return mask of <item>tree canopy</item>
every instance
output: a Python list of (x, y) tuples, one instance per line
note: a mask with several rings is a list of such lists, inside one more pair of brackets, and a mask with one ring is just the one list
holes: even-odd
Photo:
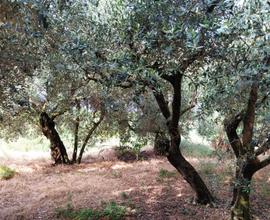
[[(142, 139), (162, 133), (165, 154), (168, 160), (179, 172), (190, 185), (196, 194), (197, 202), (204, 204), (212, 204), (215, 198), (194, 167), (186, 160), (181, 151), (181, 139), (191, 126), (200, 127), (199, 123), (212, 127), (214, 122), (223, 126), (228, 138), (228, 143), (234, 152), (237, 166), (235, 177), (240, 184), (235, 185), (232, 205), (232, 219), (250, 219), (249, 208), (249, 184), (255, 172), (270, 164), (270, 157), (261, 156), (270, 148), (269, 124), (270, 52), (270, 6), (268, 1), (259, 0), (233, 1), (193, 1), (175, 0), (171, 1), (111, 0), (87, 1), (5, 0), (0, 4), (0, 102), (1, 134), (5, 136), (10, 132), (15, 135), (27, 126), (41, 125), (43, 134), (51, 140), (51, 151), (56, 163), (70, 163), (69, 159), (55, 125), (72, 131), (74, 137), (72, 162), (81, 161), (83, 152), (94, 132), (107, 136), (118, 133), (129, 136), (131, 131)], [(80, 145), (82, 150), (77, 156)]]

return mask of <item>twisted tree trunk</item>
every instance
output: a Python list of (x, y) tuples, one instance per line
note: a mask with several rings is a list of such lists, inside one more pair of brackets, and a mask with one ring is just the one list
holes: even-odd
[(176, 168), (183, 177), (190, 185), (195, 192), (196, 194), (196, 201), (201, 204), (209, 204), (213, 203), (214, 199), (212, 195), (198, 173), (192, 165), (185, 159), (180, 150), (180, 146), (181, 138), (178, 130), (175, 130), (171, 135), (171, 142), (167, 157), (169, 162)]
[[(264, 143), (260, 144), (260, 147), (256, 150), (252, 145), (253, 133), (255, 118), (256, 109), (257, 105), (256, 104), (258, 96), (258, 89), (259, 87), (257, 79), (254, 80), (250, 90), (249, 99), (247, 104), (247, 108), (231, 118), (226, 120), (224, 124), (227, 136), (234, 153), (237, 160), (237, 166), (235, 176), (235, 182), (233, 192), (231, 215), (231, 220), (251, 220), (252, 218), (250, 214), (250, 202), (249, 195), (250, 197), (251, 184), (252, 176), (259, 170), (270, 164), (270, 156), (262, 161), (257, 157), (267, 151), (270, 147), (270, 136)], [(239, 137), (237, 130), (241, 122), (243, 122), (242, 136)]]
[(50, 141), (51, 146), (50, 147), (51, 151), (51, 155), (56, 165), (57, 164), (68, 164), (70, 163), (66, 149), (58, 133), (55, 128), (55, 124), (52, 118), (50, 118), (46, 112), (42, 112), (40, 115), (40, 125), (43, 133)]
[(169, 76), (167, 75), (163, 76), (164, 79), (172, 84), (173, 88), (173, 94), (172, 109), (170, 110), (164, 96), (160, 90), (157, 90), (153, 87), (151, 87), (153, 91), (155, 97), (161, 111), (161, 112), (167, 121), (167, 126), (170, 137), (170, 144), (167, 150), (167, 158), (170, 163), (174, 166), (183, 177), (190, 185), (196, 194), (196, 199), (198, 203), (203, 204), (213, 204), (214, 199), (211, 193), (198, 173), (192, 165), (185, 159), (180, 150), (181, 137), (179, 130), (179, 122), (181, 114), (181, 84), (183, 75), (177, 72)]

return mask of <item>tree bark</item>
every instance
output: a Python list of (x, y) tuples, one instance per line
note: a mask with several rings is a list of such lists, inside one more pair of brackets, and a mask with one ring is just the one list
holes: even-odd
[(55, 128), (55, 124), (52, 118), (50, 118), (46, 112), (42, 112), (40, 115), (40, 125), (43, 133), (50, 141), (51, 145), (50, 147), (51, 151), (51, 155), (56, 165), (57, 164), (69, 164), (70, 162), (68, 158), (67, 152), (65, 147), (58, 133)]
[(78, 137), (79, 129), (80, 121), (79, 117), (76, 117), (75, 125), (74, 136), (74, 144), (72, 158), (72, 162), (75, 163), (77, 159), (78, 143)]
[(180, 136), (179, 131), (175, 131), (174, 133), (171, 133), (171, 142), (167, 158), (170, 163), (174, 166), (183, 177), (190, 185), (195, 192), (196, 194), (196, 202), (202, 204), (211, 204), (215, 201), (211, 193), (208, 189), (204, 182), (194, 167), (185, 159), (180, 150), (180, 144), (181, 140)]
[(251, 218), (249, 208), (250, 210), (250, 205), (249, 196), (250, 192), (248, 191), (242, 191), (240, 188), (237, 192), (234, 205), (233, 206), (231, 212), (231, 219), (234, 220), (250, 220)]
[[(230, 119), (225, 121), (225, 129), (232, 148), (235, 154), (237, 160), (237, 164), (235, 176), (235, 182), (233, 192), (231, 215), (232, 220), (251, 220), (250, 209), (250, 199), (249, 201), (251, 183), (252, 177), (256, 171), (266, 166), (270, 163), (270, 158), (260, 161), (257, 157), (261, 152), (262, 154), (266, 148), (267, 150), (267, 142), (256, 151), (255, 151), (253, 146), (252, 146), (253, 132), (256, 113), (256, 104), (258, 96), (258, 89), (259, 85), (257, 79), (252, 83), (246, 110), (241, 111), (240, 113)], [(241, 121), (243, 122), (242, 137), (240, 138), (237, 133), (237, 129)]]
[(170, 110), (164, 96), (160, 90), (156, 90), (155, 88), (151, 88), (153, 92), (161, 112), (167, 121), (167, 126), (170, 137), (170, 143), (169, 148), (167, 152), (167, 158), (170, 163), (174, 166), (183, 177), (190, 185), (196, 194), (196, 199), (198, 203), (203, 204), (211, 204), (215, 201), (212, 195), (198, 173), (192, 165), (185, 159), (180, 150), (180, 146), (181, 138), (180, 133), (178, 127), (181, 114), (181, 84), (183, 75), (178, 72), (168, 76), (167, 75), (162, 77), (173, 85), (173, 92), (172, 110)]
[(249, 198), (251, 189), (251, 182), (253, 174), (256, 172), (259, 161), (256, 159), (248, 160), (250, 159), (239, 159), (237, 164), (239, 168), (237, 173), (236, 174), (235, 186), (234, 191), (233, 205), (231, 211), (231, 219), (234, 220), (249, 220), (251, 219), (250, 210), (250, 202)]
[[(78, 143), (79, 129), (80, 123), (80, 119), (79, 114), (76, 118), (75, 123), (74, 138), (74, 145), (72, 157), (72, 163), (75, 163), (77, 160)], [(79, 113), (80, 108), (80, 104), (79, 100), (76, 100), (76, 107)]]

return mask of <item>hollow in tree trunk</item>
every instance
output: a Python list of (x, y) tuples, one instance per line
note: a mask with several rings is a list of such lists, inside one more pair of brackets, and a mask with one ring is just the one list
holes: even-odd
[(51, 155), (56, 165), (57, 164), (69, 164), (70, 162), (68, 158), (67, 152), (65, 147), (58, 133), (55, 128), (55, 124), (52, 118), (50, 118), (46, 112), (42, 112), (40, 115), (40, 124), (43, 134), (49, 139), (50, 143)]

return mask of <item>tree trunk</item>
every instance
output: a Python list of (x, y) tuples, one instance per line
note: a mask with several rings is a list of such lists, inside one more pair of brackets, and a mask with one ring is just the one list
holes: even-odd
[(79, 129), (80, 121), (79, 117), (76, 117), (75, 127), (74, 136), (74, 145), (72, 158), (72, 162), (75, 163), (77, 160), (78, 143), (78, 137)]
[(78, 164), (82, 163), (81, 162), (82, 157), (88, 142), (94, 132), (97, 128), (104, 118), (104, 115), (103, 112), (98, 122), (94, 123), (93, 127), (90, 129), (82, 145), (77, 161)]
[(57, 164), (69, 164), (70, 162), (67, 154), (66, 149), (58, 133), (55, 128), (55, 124), (53, 120), (50, 118), (46, 112), (42, 112), (40, 115), (40, 125), (43, 133), (50, 141), (51, 145), (50, 147), (51, 151), (51, 155), (56, 165)]
[(240, 169), (238, 165), (237, 164), (235, 171), (235, 183), (233, 183), (233, 197), (231, 202), (231, 206), (233, 206), (235, 204), (237, 197), (238, 192), (238, 188), (236, 183), (239, 178), (240, 174)]
[(239, 174), (236, 180), (236, 185), (234, 189), (234, 199), (233, 197), (234, 203), (231, 210), (231, 219), (234, 220), (249, 220), (251, 219), (250, 212), (250, 203), (249, 199), (250, 191), (250, 185), (252, 177), (251, 176), (244, 178), (242, 172), (239, 172)]
[(250, 208), (249, 195), (250, 193), (248, 189), (238, 189), (236, 195), (235, 202), (232, 208), (231, 213), (231, 219), (234, 220), (249, 220), (251, 219), (250, 212)]
[(251, 187), (251, 182), (253, 174), (258, 170), (258, 168), (259, 160), (255, 159), (251, 159), (241, 158), (243, 159), (238, 159), (237, 164), (239, 168), (236, 172), (236, 176), (233, 199), (234, 201), (231, 211), (231, 219), (234, 220), (249, 220), (251, 219), (250, 210), (250, 201), (249, 199)]
[(197, 197), (197, 202), (201, 204), (211, 204), (215, 201), (212, 195), (203, 181), (200, 176), (195, 169), (183, 156), (180, 150), (180, 146), (181, 138), (180, 133), (178, 128), (179, 124), (181, 108), (181, 85), (183, 74), (176, 72), (171, 75), (163, 75), (161, 74), (164, 79), (172, 84), (173, 88), (172, 110), (170, 111), (169, 107), (162, 92), (152, 87), (153, 93), (160, 109), (167, 122), (167, 126), (170, 137), (170, 143), (169, 148), (167, 152), (167, 158), (170, 163), (174, 166), (183, 177), (190, 185), (195, 192)]
[[(72, 157), (72, 163), (75, 163), (77, 160), (78, 143), (79, 134), (80, 118), (78, 114), (76, 117), (76, 119), (74, 125), (75, 125), (74, 136), (74, 145)], [(78, 111), (79, 114), (80, 108), (80, 102), (77, 98), (76, 100), (76, 107)]]
[(185, 159), (180, 150), (180, 146), (181, 138), (178, 130), (173, 131), (175, 132), (171, 132), (171, 142), (167, 157), (169, 161), (180, 173), (183, 177), (190, 185), (195, 192), (196, 194), (196, 199), (198, 203), (203, 204), (211, 204), (215, 201), (211, 193), (208, 189), (204, 182), (193, 166)]

